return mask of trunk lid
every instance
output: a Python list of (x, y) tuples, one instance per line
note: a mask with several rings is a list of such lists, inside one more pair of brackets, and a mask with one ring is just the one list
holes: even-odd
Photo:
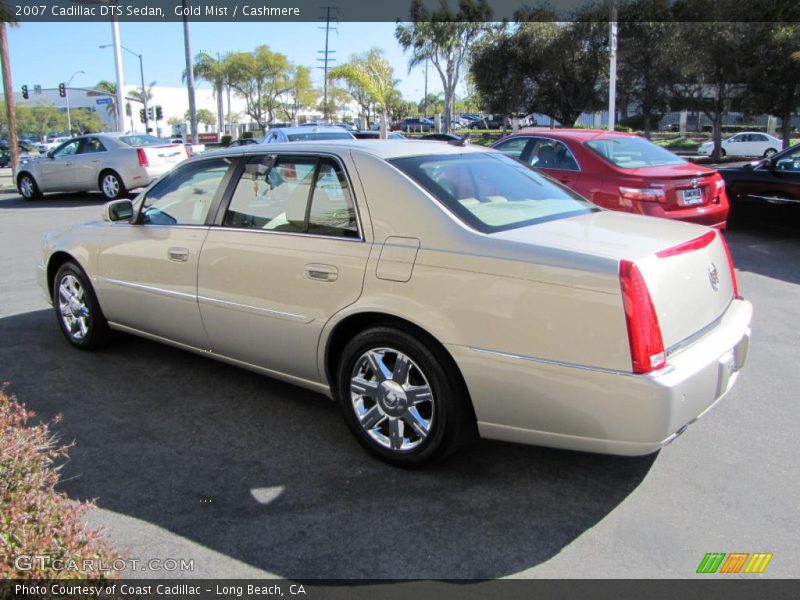
[(654, 167), (648, 167), (626, 170), (626, 175), (643, 179), (647, 183), (647, 187), (663, 188), (665, 192), (665, 200), (662, 204), (665, 210), (683, 210), (690, 207), (701, 207), (720, 202), (720, 198), (723, 188), (716, 183), (722, 180), (717, 171), (705, 167), (688, 164)]
[(164, 145), (157, 145), (141, 146), (139, 149), (144, 151), (147, 160), (148, 166), (155, 167), (167, 167), (178, 163), (189, 157), (183, 144), (166, 144)]
[(594, 257), (600, 256), (617, 262), (627, 260), (635, 263), (644, 279), (657, 314), (665, 347), (668, 351), (711, 325), (723, 314), (733, 297), (733, 281), (726, 250), (719, 232), (695, 224), (610, 211), (599, 212), (541, 223), (532, 226), (491, 234), (505, 240), (550, 247)]

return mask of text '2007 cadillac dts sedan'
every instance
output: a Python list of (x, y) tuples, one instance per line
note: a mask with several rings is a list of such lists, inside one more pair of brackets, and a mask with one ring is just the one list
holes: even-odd
[(476, 432), (487, 438), (596, 452), (631, 455), (652, 453), (672, 440), (730, 390), (747, 355), (752, 307), (740, 297), (731, 258), (721, 233), (697, 225), (602, 210), (566, 188), (501, 153), (480, 148), (407, 141), (374, 143), (338, 141), (253, 146), (203, 155), (183, 163), (131, 202), (120, 199), (105, 205), (102, 220), (48, 234), (38, 276), (67, 340), (82, 350), (105, 344), (112, 328), (162, 341), (315, 390), (337, 400), (355, 437), (374, 454), (394, 464), (414, 465), (447, 455)]

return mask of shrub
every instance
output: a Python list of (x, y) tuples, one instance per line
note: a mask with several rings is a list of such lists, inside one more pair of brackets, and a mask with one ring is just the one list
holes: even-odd
[[(105, 580), (115, 577), (116, 572), (111, 569), (112, 565), (120, 566), (123, 556), (102, 539), (102, 531), (88, 529), (83, 520), (84, 513), (94, 505), (88, 502), (71, 502), (65, 494), (54, 490), (60, 479), (60, 463), (66, 459), (71, 445), (62, 445), (51, 431), (49, 423), (27, 424), (36, 415), (0, 388), (0, 580), (11, 578), (64, 578)], [(51, 422), (60, 423), (60, 415)]]
[(220, 146), (222, 147), (226, 147), (230, 144), (232, 140), (232, 136), (230, 135), (223, 135), (221, 138), (220, 142)]

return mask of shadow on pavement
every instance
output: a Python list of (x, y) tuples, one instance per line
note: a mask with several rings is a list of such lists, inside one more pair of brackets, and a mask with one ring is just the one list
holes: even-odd
[(747, 271), (792, 283), (800, 283), (800, 205), (761, 205), (741, 202), (733, 206), (726, 234), (736, 268), (741, 271)]
[(448, 461), (423, 471), (406, 471), (386, 466), (367, 455), (350, 435), (334, 404), (321, 396), (182, 351), (121, 334), (110, 348), (96, 353), (77, 352), (62, 338), (50, 311), (37, 311), (0, 319), (0, 365), (13, 393), (44, 419), (63, 412), (64, 421), (56, 427), (63, 440), (77, 442), (63, 471), (62, 489), (74, 499), (97, 498), (100, 507), (145, 520), (222, 553), (282, 576), (297, 578), (492, 578), (508, 575), (548, 560), (614, 509), (644, 480), (656, 457), (621, 458), (481, 441), (475, 442)]
[[(105, 197), (99, 192), (82, 192), (80, 193), (47, 194), (40, 198), (35, 200), (25, 200), (18, 194), (11, 195), (5, 194), (0, 194), (0, 209), (41, 208), (72, 208), (96, 205), (100, 208), (106, 201)], [(127, 196), (132, 199), (137, 195), (132, 193)]]

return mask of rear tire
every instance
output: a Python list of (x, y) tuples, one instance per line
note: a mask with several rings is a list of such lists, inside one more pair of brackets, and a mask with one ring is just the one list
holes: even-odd
[(34, 178), (29, 173), (22, 173), (18, 179), (18, 189), (23, 198), (27, 201), (40, 199), (42, 195)]
[(110, 340), (111, 332), (88, 278), (80, 267), (74, 261), (67, 261), (59, 269), (54, 279), (52, 287), (53, 306), (60, 329), (69, 342), (76, 347), (83, 350), (93, 350), (106, 345)]
[(411, 333), (391, 326), (375, 326), (358, 334), (344, 347), (338, 364), (336, 382), (337, 396), (347, 424), (356, 438), (370, 453), (391, 464), (403, 467), (416, 467), (445, 457), (455, 451), (477, 432), (474, 417), (466, 389), (460, 376), (439, 349), (430, 348)]
[(99, 186), (101, 191), (107, 200), (114, 200), (128, 193), (120, 176), (115, 172), (111, 170), (107, 170), (102, 172), (99, 179)]
[(763, 157), (765, 158), (769, 158), (775, 154), (776, 154), (777, 150), (773, 148), (769, 148), (764, 152)]

